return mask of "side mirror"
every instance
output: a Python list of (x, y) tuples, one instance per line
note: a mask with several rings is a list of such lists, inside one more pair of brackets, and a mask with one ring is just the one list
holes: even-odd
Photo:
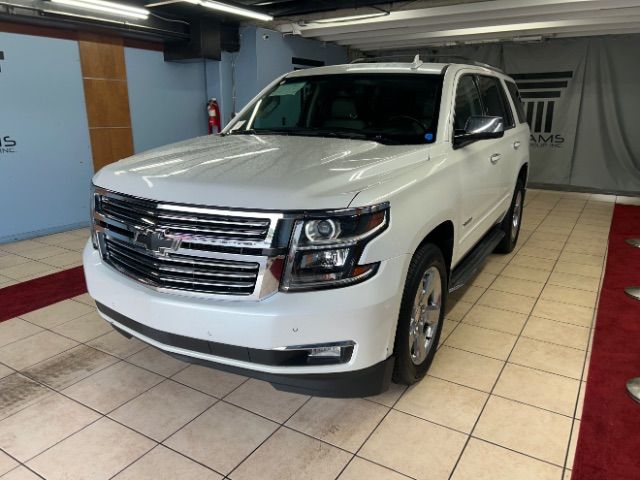
[(502, 117), (496, 116), (470, 116), (466, 122), (464, 132), (455, 134), (453, 144), (454, 148), (460, 148), (478, 140), (499, 138), (504, 135), (504, 121)]

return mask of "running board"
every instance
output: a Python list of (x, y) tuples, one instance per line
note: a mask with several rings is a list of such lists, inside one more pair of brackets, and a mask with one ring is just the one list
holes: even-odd
[(493, 251), (503, 238), (505, 234), (500, 228), (496, 226), (483, 237), (454, 269), (451, 275), (449, 286), (449, 294), (462, 287), (471, 280), (482, 266), (485, 260)]

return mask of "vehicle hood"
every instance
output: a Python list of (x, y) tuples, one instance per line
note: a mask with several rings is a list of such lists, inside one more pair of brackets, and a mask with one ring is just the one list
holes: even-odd
[(117, 192), (160, 201), (224, 207), (271, 210), (330, 209), (347, 207), (358, 193), (412, 168), (413, 164), (428, 159), (428, 147), (420, 145), (400, 146), (383, 145), (373, 141), (312, 137), (271, 135), (229, 135), (200, 137), (141, 153), (107, 166), (95, 175), (93, 184)]

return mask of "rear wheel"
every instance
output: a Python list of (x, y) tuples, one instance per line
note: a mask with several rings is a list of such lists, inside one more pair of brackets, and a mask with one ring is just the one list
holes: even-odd
[(432, 244), (426, 244), (417, 251), (411, 262), (403, 295), (396, 334), (394, 352), (396, 358), (393, 377), (395, 383), (412, 384), (420, 380), (426, 373), (433, 360), (437, 347), (443, 323), (445, 303), (447, 291), (447, 276), (444, 258), (439, 248)]
[(500, 225), (501, 230), (506, 234), (501, 242), (495, 247), (495, 252), (500, 253), (509, 253), (513, 251), (517, 243), (521, 227), (524, 203), (525, 189), (522, 180), (518, 179), (510, 208)]

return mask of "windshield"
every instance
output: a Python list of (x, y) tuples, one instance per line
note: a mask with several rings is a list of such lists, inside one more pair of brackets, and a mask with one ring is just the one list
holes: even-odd
[(332, 75), (286, 78), (262, 97), (231, 126), (230, 134), (272, 134), (339, 137), (369, 140), (392, 144), (420, 144), (435, 142), (442, 81), (441, 75), (425, 74), (340, 74)]

